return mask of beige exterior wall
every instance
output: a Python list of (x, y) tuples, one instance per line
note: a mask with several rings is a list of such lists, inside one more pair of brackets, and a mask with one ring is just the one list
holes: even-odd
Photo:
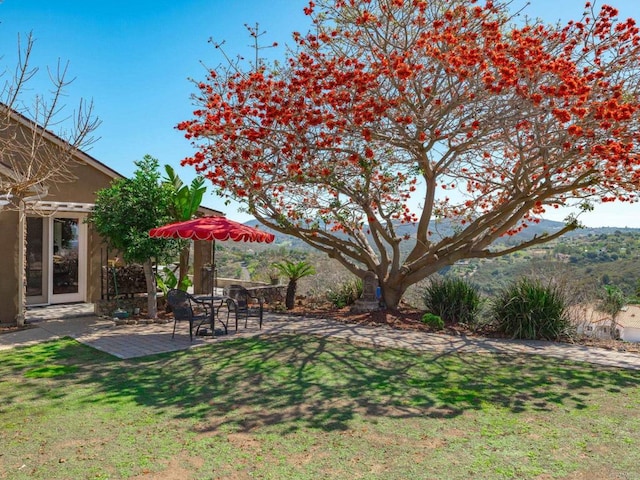
[(22, 278), (18, 269), (18, 248), (19, 244), (18, 225), (18, 213), (14, 211), (2, 211), (0, 214), (0, 244), (2, 247), (0, 257), (0, 272), (4, 272), (0, 277), (0, 323), (5, 323), (10, 324), (15, 322), (15, 318), (18, 312), (18, 278)]
[(87, 253), (88, 257), (87, 266), (87, 302), (94, 303), (101, 299), (101, 286), (102, 264), (101, 256), (104, 245), (100, 236), (89, 225)]
[(204, 265), (210, 265), (212, 261), (212, 250), (213, 244), (209, 241), (195, 241), (194, 242), (193, 278), (194, 293), (203, 294), (210, 293), (211, 289), (210, 278), (203, 270)]
[[(3, 247), (0, 257), (0, 271), (7, 273), (0, 276), (0, 297), (1, 301), (0, 314), (0, 323), (9, 324), (14, 323), (18, 312), (18, 302), (19, 282), (22, 277), (19, 267), (19, 246), (18, 211), (0, 211), (0, 243)], [(87, 267), (85, 299), (89, 302), (95, 302), (101, 298), (101, 254), (104, 247), (101, 237), (89, 225), (87, 235)], [(64, 216), (65, 212), (61, 209), (56, 215)]]
[(43, 199), (44, 201), (59, 202), (94, 203), (95, 199), (95, 193), (99, 190), (109, 186), (114, 177), (110, 176), (90, 165), (83, 164), (73, 168), (73, 174), (77, 177), (74, 181), (67, 183), (61, 183), (49, 188), (49, 194)]

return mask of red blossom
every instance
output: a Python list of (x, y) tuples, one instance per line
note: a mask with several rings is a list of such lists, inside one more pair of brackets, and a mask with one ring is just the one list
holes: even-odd
[[(312, 34), (294, 34), (295, 46), (277, 68), (219, 69), (198, 85), (198, 104), (192, 118), (177, 125), (198, 151), (183, 162), (202, 172), (228, 196), (245, 202), (265, 220), (281, 229), (285, 218), (291, 232), (348, 258), (355, 251), (367, 258), (367, 269), (383, 268), (374, 253), (388, 241), (390, 253), (401, 238), (393, 229), (394, 221), (422, 223), (421, 237), (411, 253), (407, 272), (425, 272), (432, 268), (434, 255), (446, 257), (446, 250), (435, 252), (425, 227), (434, 218), (452, 218), (466, 229), (479, 229), (468, 234), (480, 251), (501, 235), (512, 235), (537, 222), (545, 210), (585, 199), (626, 200), (640, 187), (640, 103), (638, 95), (640, 64), (640, 33), (634, 21), (617, 21), (617, 10), (606, 5), (594, 14), (588, 7), (582, 18), (558, 27), (537, 22), (513, 27), (507, 3), (434, 0), (310, 0), (304, 11), (315, 23)], [(366, 219), (381, 219), (369, 228), (380, 245), (363, 247), (362, 226)], [(310, 228), (320, 216), (330, 232), (341, 232), (340, 240), (332, 243), (328, 233)], [(449, 245), (454, 253), (465, 250), (453, 236)], [(450, 198), (441, 199), (442, 190), (453, 191)]]

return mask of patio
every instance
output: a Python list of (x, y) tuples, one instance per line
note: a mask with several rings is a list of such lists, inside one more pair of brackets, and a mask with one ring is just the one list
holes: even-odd
[(184, 324), (178, 326), (175, 339), (171, 338), (173, 323), (160, 324), (116, 326), (111, 319), (92, 315), (93, 308), (92, 304), (76, 304), (29, 309), (27, 321), (35, 326), (26, 330), (0, 335), (0, 350), (32, 344), (66, 336), (121, 359), (128, 359), (168, 352), (184, 350), (226, 341), (241, 337), (282, 334), (300, 334), (336, 338), (352, 343), (385, 348), (395, 348), (446, 353), (458, 352), (479, 353), (524, 354), (542, 355), (565, 360), (581, 361), (595, 364), (636, 370), (640, 370), (640, 356), (635, 354), (568, 344), (540, 341), (522, 341), (476, 337), (455, 336), (345, 323), (326, 318), (295, 316), (265, 312), (263, 330), (259, 330), (257, 319), (251, 318), (247, 329), (240, 327), (237, 332), (231, 329), (227, 335), (213, 337), (195, 337), (193, 342), (189, 342), (188, 329)]

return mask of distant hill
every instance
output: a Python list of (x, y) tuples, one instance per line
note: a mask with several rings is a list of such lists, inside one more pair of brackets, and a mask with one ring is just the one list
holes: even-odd
[[(547, 220), (543, 220), (538, 224), (531, 225), (518, 236), (526, 238), (531, 238), (536, 234), (541, 234), (545, 232), (552, 233), (556, 232), (564, 226), (563, 222)], [(612, 234), (617, 231), (622, 232), (631, 232), (640, 233), (640, 228), (636, 228), (602, 227), (587, 227), (585, 228), (577, 229), (565, 235), (566, 237), (587, 236), (590, 234)]]
[[(512, 237), (505, 237), (496, 243), (507, 243), (511, 244), (532, 238), (536, 235), (540, 236), (545, 233), (552, 234), (563, 228), (564, 223), (550, 220), (543, 220), (538, 224), (531, 224), (520, 233)], [(272, 230), (261, 224), (255, 220), (245, 222), (245, 225), (256, 227), (260, 229), (274, 234), (276, 238), (272, 245), (277, 245), (295, 249), (307, 249), (312, 248), (301, 240), (293, 236), (280, 233)], [(616, 232), (631, 232), (640, 233), (640, 228), (627, 228), (605, 227), (592, 228), (588, 227), (570, 232), (563, 237), (566, 238), (605, 234), (612, 234)], [(452, 235), (454, 230), (443, 222), (433, 223), (431, 229), (438, 235), (442, 237)], [(399, 235), (403, 235), (407, 234), (414, 239), (417, 226), (416, 224), (398, 224), (397, 231)], [(412, 247), (412, 242), (407, 241), (405, 250)]]

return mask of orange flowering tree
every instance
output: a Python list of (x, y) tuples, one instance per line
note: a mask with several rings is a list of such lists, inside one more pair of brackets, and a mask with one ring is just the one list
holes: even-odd
[[(552, 234), (535, 236), (507, 249), (492, 249), (493, 242), (506, 235), (513, 235), (540, 219), (548, 209), (612, 201), (634, 202), (640, 181), (639, 151), (640, 33), (633, 20), (620, 21), (613, 7), (587, 5), (579, 20), (562, 25), (547, 25), (535, 20), (516, 23), (508, 2), (459, 0), (316, 0), (304, 9), (314, 22), (313, 34), (293, 34), (295, 45), (282, 63), (253, 62), (244, 70), (236, 64), (212, 70), (200, 85), (194, 118), (178, 124), (197, 149), (194, 156), (183, 161), (208, 177), (221, 193), (246, 204), (247, 210), (266, 226), (297, 237), (334, 258), (358, 276), (369, 270), (377, 274), (387, 306), (396, 307), (407, 287), (464, 258), (495, 257), (551, 240), (579, 226), (576, 217), (569, 217), (564, 228)], [(445, 236), (432, 233), (439, 219), (451, 227)], [(405, 223), (415, 223), (415, 235), (403, 236)]]

